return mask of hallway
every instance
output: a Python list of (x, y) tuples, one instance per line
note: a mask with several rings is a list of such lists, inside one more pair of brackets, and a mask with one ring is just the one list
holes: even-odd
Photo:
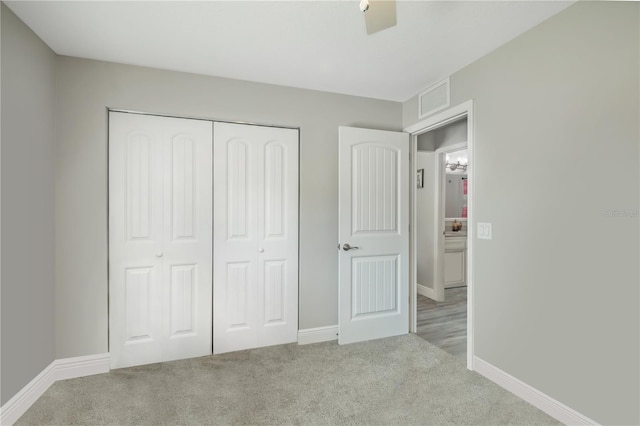
[(436, 302), (418, 293), (417, 320), (417, 335), (427, 341), (453, 355), (457, 358), (466, 363), (467, 317), (467, 287), (445, 289), (445, 302)]

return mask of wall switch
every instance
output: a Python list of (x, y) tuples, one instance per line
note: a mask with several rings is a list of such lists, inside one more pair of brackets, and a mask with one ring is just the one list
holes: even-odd
[(480, 239), (484, 239), (491, 240), (492, 238), (492, 224), (490, 223), (477, 223), (477, 238)]

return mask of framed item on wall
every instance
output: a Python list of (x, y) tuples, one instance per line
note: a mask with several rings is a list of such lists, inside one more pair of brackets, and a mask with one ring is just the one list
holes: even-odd
[(417, 188), (423, 188), (424, 184), (423, 180), (424, 178), (424, 169), (418, 169), (417, 172)]

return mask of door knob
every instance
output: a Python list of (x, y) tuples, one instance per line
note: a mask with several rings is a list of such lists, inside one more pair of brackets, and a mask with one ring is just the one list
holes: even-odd
[(157, 257), (159, 258), (163, 256), (163, 253), (161, 252), (157, 252), (156, 254), (156, 258)]
[(343, 244), (343, 250), (346, 251), (357, 249), (359, 249), (359, 247), (355, 246), (351, 247), (348, 243), (344, 243), (346, 244)]
[(260, 248), (258, 251), (260, 252), (258, 253), (264, 253), (265, 249), (264, 251), (264, 248)]

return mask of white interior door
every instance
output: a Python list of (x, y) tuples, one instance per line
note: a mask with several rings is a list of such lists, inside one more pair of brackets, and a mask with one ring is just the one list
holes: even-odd
[(112, 112), (109, 116), (109, 255), (110, 347), (112, 368), (116, 368), (211, 354), (212, 258), (212, 122)]
[(339, 127), (339, 239), (340, 243), (339, 264), (339, 343), (344, 344), (408, 333), (409, 319), (408, 303), (409, 297), (409, 135), (404, 133), (345, 127)]
[(298, 307), (298, 130), (215, 122), (214, 127), (214, 208), (214, 353), (219, 353), (297, 341)]

